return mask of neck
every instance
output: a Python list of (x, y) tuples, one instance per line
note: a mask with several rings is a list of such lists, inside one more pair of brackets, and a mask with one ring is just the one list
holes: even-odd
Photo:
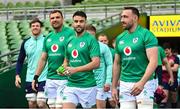
[(135, 31), (138, 25), (135, 23), (129, 30), (128, 29), (129, 33), (131, 33)]
[(59, 32), (62, 31), (62, 26), (58, 28), (53, 29), (55, 30), (55, 32)]
[(33, 35), (33, 36), (36, 40), (38, 38), (40, 34), (36, 34), (38, 35)]
[(84, 34), (84, 30), (83, 32), (79, 33), (76, 32), (76, 36), (79, 37), (80, 37)]

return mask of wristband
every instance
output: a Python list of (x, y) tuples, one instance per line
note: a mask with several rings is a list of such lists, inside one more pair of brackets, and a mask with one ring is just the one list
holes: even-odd
[(37, 75), (35, 75), (34, 78), (34, 80), (38, 80), (39, 76)]

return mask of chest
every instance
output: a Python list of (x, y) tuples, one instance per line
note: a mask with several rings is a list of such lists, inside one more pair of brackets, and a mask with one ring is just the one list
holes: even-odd
[(25, 43), (24, 48), (26, 52), (27, 56), (28, 55), (36, 54), (42, 51), (43, 45), (43, 40), (29, 40), (29, 41)]
[(143, 38), (137, 35), (132, 36), (128, 35), (126, 35), (126, 36), (120, 39), (119, 40), (117, 43), (119, 52), (127, 54), (133, 53), (137, 53), (145, 50), (145, 44)]
[(49, 51), (55, 52), (64, 48), (66, 37), (62, 35), (56, 35), (49, 37), (46, 41), (46, 46)]
[(74, 40), (70, 41), (70, 44), (69, 42), (67, 48), (69, 49), (67, 49), (69, 53), (70, 53), (75, 50), (79, 52), (77, 53), (85, 53), (89, 52), (89, 44), (87, 40), (82, 38), (83, 39), (81, 39), (75, 38), (77, 39), (72, 39)]

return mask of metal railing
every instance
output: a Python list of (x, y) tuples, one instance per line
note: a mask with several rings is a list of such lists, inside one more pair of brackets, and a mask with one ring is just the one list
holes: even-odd
[(9, 8), (1, 9), (0, 10), (0, 19), (3, 20), (13, 20), (17, 18), (19, 18), (19, 20), (24, 19), (28, 20), (34, 17), (38, 17), (42, 19), (47, 19), (50, 12), (51, 11), (55, 9), (60, 9), (63, 13), (65, 18), (70, 19), (75, 10), (82, 10), (86, 12), (89, 18), (99, 18), (103, 19), (116, 14), (119, 14), (121, 10), (122, 10), (124, 6), (133, 6), (138, 7), (141, 13), (147, 13), (147, 15), (167, 14), (180, 14), (180, 1), (175, 0), (173, 3), (172, 1), (166, 2), (139, 2), (138, 4), (136, 3), (131, 3), (107, 4), (99, 4), (89, 5), (71, 6), (66, 6), (50, 7), (28, 8), (30, 7), (22, 8), (13, 8), (7, 9)]
[(17, 59), (18, 58), (13, 59), (15, 55), (18, 55), (19, 51), (19, 49), (16, 49), (7, 53), (3, 54), (0, 55), (0, 74), (4, 73), (5, 72), (10, 69), (10, 68), (15, 67)]
[(120, 14), (115, 14), (117, 15), (113, 15), (109, 17), (102, 19), (96, 22), (93, 22), (92, 25), (94, 25), (96, 27), (97, 31), (97, 33), (98, 33), (112, 26), (113, 25), (118, 24), (116, 23), (120, 23)]

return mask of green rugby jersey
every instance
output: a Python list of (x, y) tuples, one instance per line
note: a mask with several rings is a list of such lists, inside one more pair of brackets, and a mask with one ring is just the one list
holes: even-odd
[(65, 76), (61, 76), (56, 73), (56, 71), (58, 68), (58, 67), (62, 65), (64, 60), (65, 54), (65, 47), (67, 43), (67, 41), (70, 37), (74, 35), (74, 30), (68, 27), (63, 26), (61, 31), (56, 33), (57, 32), (53, 31), (49, 34), (48, 35), (45, 39), (43, 48), (43, 52), (46, 52), (48, 56), (47, 60), (48, 64), (48, 72), (47, 77), (48, 79), (52, 79), (63, 80), (68, 78)]
[[(72, 67), (76, 67), (85, 65), (91, 62), (91, 58), (95, 57), (99, 57), (100, 55), (100, 50), (99, 45), (97, 41), (94, 36), (93, 36), (87, 32), (83, 32), (85, 33), (83, 35), (79, 37), (75, 36), (68, 42), (68, 46), (66, 48), (66, 57), (69, 62), (69, 66)], [(93, 70), (89, 71), (83, 72), (78, 72), (68, 77), (68, 82), (67, 86), (72, 87), (77, 87), (84, 88), (96, 86), (96, 82), (94, 76)]]
[[(119, 54), (120, 56), (121, 62), (120, 60), (121, 66), (120, 80), (127, 82), (136, 82), (140, 80), (143, 76), (145, 72), (147, 66), (149, 62), (146, 53), (146, 49), (149, 48), (154, 47), (158, 45), (158, 42), (155, 36), (151, 32), (144, 28), (139, 25), (138, 25), (136, 29), (133, 33), (129, 33), (127, 30), (125, 31), (117, 37), (116, 42), (116, 46), (115, 50), (116, 54)], [(153, 79), (153, 75), (152, 75), (150, 79)]]

